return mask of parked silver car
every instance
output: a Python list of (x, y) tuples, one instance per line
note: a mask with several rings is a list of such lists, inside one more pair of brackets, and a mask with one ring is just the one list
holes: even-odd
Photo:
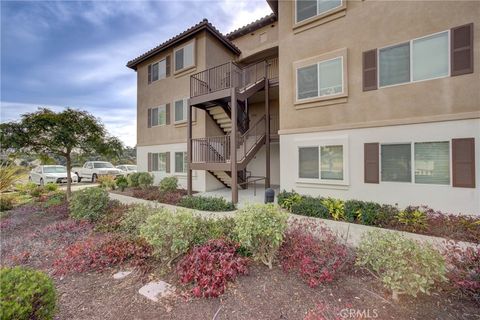
[[(29, 175), (29, 181), (33, 182), (40, 185), (43, 185), (47, 183), (67, 183), (67, 170), (65, 166), (57, 165), (42, 165), (32, 169)], [(71, 174), (72, 182), (76, 183), (78, 180), (77, 176), (72, 171)]]
[(123, 171), (125, 176), (127, 176), (132, 173), (136, 173), (137, 171), (137, 166), (135, 165), (119, 165), (115, 167)]

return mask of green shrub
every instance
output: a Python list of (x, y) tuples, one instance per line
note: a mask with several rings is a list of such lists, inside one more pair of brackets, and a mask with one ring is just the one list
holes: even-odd
[(128, 182), (127, 178), (124, 176), (118, 176), (116, 180), (116, 186), (123, 192), (128, 185), (129, 185)]
[(335, 220), (345, 220), (344, 202), (343, 201), (339, 199), (329, 198), (324, 198), (323, 200), (322, 198), (322, 203), (328, 210), (331, 217)]
[(15, 199), (13, 196), (4, 194), (0, 194), (0, 212), (8, 211), (9, 210), (13, 209), (15, 203)]
[(49, 207), (62, 204), (65, 201), (66, 197), (65, 193), (63, 192), (58, 192), (49, 196), (48, 198), (44, 204), (44, 206), (48, 208)]
[(12, 268), (2, 268), (0, 271), (0, 319), (53, 319), (56, 308), (56, 294), (53, 281), (44, 273), (39, 271), (18, 267)]
[(223, 197), (213, 197), (191, 196), (186, 196), (179, 200), (177, 205), (183, 207), (206, 211), (231, 211), (236, 209), (235, 205), (231, 202), (226, 201)]
[(142, 172), (137, 172), (129, 175), (127, 179), (128, 181), (128, 185), (131, 187), (135, 187), (133, 188), (139, 187), (139, 177), (141, 173)]
[(355, 200), (349, 200), (345, 202), (344, 210), (345, 214), (345, 220), (349, 222), (357, 221), (360, 223), (367, 225), (376, 225), (378, 221), (383, 220), (382, 215), (381, 206), (377, 203), (371, 202), (367, 202)]
[(142, 188), (143, 189), (145, 189), (153, 185), (154, 179), (153, 175), (147, 172), (141, 172), (138, 178), (138, 186)]
[(108, 204), (109, 198), (108, 193), (106, 190), (96, 187), (88, 187), (73, 193), (72, 198), (69, 205), (70, 210), (70, 214), (72, 218), (81, 220), (86, 219), (92, 221), (97, 221), (104, 214)]
[(37, 189), (37, 184), (36, 184), (33, 182), (28, 182), (24, 184), (18, 184), (15, 186), (19, 193), (23, 195), (31, 195), (31, 193), (36, 187)]
[(159, 185), (160, 191), (165, 192), (171, 192), (177, 190), (178, 186), (178, 178), (174, 176), (169, 176), (171, 177), (166, 177), (161, 180)]
[(128, 233), (132, 235), (140, 235), (140, 228), (145, 222), (149, 216), (158, 211), (158, 209), (153, 208), (147, 205), (142, 204), (138, 204), (133, 206), (127, 210), (120, 224), (121, 226), (121, 230)]
[(445, 262), (441, 254), (427, 244), (420, 244), (413, 240), (408, 239), (395, 232), (369, 232), (362, 240), (358, 248), (356, 264), (366, 268), (378, 277), (386, 287), (392, 291), (392, 299), (398, 300), (398, 294), (407, 294), (415, 297), (420, 292), (428, 294), (436, 282), (446, 281), (445, 275), (446, 271)]
[(204, 218), (198, 217), (194, 241), (194, 245), (200, 245), (205, 243), (211, 240), (225, 238), (223, 239), (234, 240), (234, 234), (235, 220), (232, 218), (221, 218), (223, 219)]
[(288, 192), (284, 190), (284, 191), (280, 192), (277, 197), (277, 202), (280, 206), (280, 207), (284, 208), (291, 211), (291, 207), (296, 203), (298, 203), (302, 200), (302, 196), (297, 193), (294, 191)]
[(46, 193), (48, 192), (44, 186), (36, 186), (32, 191), (31, 189), (30, 196), (37, 198)]
[(301, 201), (293, 204), (290, 211), (295, 214), (314, 217), (323, 218), (327, 219), (330, 218), (329, 211), (322, 203), (322, 198), (316, 198), (308, 196), (305, 196)]
[(252, 253), (254, 259), (258, 260), (272, 268), (273, 259), (280, 246), (282, 243), (287, 225), (288, 214), (280, 210), (274, 204), (256, 205), (248, 206), (238, 212), (235, 218), (235, 232), (237, 239), (241, 245)]
[(427, 229), (427, 214), (418, 207), (410, 206), (404, 210), (399, 212), (396, 216), (397, 221), (407, 227), (408, 230), (415, 232), (421, 230)]
[(58, 190), (58, 185), (55, 183), (47, 183), (45, 186), (46, 191), (49, 192), (54, 192)]
[(111, 175), (102, 175), (98, 177), (97, 181), (99, 184), (101, 188), (108, 190), (115, 190), (116, 186), (115, 177)]
[(170, 266), (171, 262), (189, 250), (195, 238), (195, 233), (198, 221), (190, 211), (184, 210), (178, 210), (175, 212), (163, 208), (148, 217), (145, 222), (140, 228), (140, 234), (153, 248), (155, 256), (164, 261)]
[(21, 177), (20, 172), (21, 174), (21, 169), (13, 163), (7, 164), (9, 163), (1, 163), (0, 166), (0, 193), (9, 190)]

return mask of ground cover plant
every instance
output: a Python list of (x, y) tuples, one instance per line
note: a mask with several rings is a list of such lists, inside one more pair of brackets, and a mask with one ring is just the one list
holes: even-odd
[(387, 288), (391, 290), (393, 300), (398, 300), (400, 294), (406, 294), (416, 297), (419, 292), (429, 294), (430, 290), (438, 283), (446, 281), (446, 270), (445, 261), (441, 254), (428, 244), (420, 244), (399, 234), (391, 232), (372, 232), (363, 237), (357, 251), (357, 256), (356, 265), (365, 268), (374, 274)]
[(185, 196), (180, 199), (176, 205), (197, 210), (208, 211), (231, 211), (237, 209), (233, 203), (226, 200), (222, 197), (215, 197), (193, 196)]
[(390, 205), (383, 205), (373, 202), (353, 200), (342, 201), (330, 198), (302, 196), (293, 191), (289, 192), (283, 191), (277, 197), (278, 204), (292, 213), (299, 215), (309, 216), (374, 226), (441, 237), (462, 241), (480, 243), (480, 218), (475, 216), (449, 214), (434, 210), (426, 206), (409, 206), (402, 210)]
[(0, 319), (31, 319), (46, 320), (53, 319), (56, 307), (56, 292), (53, 282), (45, 273), (26, 268), (18, 267), (12, 268), (4, 268), (0, 269)]
[(240, 257), (237, 253), (238, 245), (228, 241), (220, 239), (211, 240), (202, 245), (196, 246), (178, 263), (176, 271), (181, 282), (185, 284), (192, 284), (193, 288), (191, 290), (192, 294), (197, 297), (217, 297), (225, 292), (228, 282), (234, 282), (238, 275), (247, 274), (247, 259)]

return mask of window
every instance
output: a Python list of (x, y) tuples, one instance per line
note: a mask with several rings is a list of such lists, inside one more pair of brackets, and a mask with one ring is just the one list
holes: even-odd
[(337, 181), (344, 182), (346, 181), (344, 172), (345, 168), (344, 159), (344, 145), (322, 145), (318, 146), (303, 146), (298, 148), (298, 163), (299, 167), (298, 176), (301, 179), (309, 179), (321, 181), (331, 181), (329, 182)]
[(297, 70), (297, 100), (320, 97), (323, 97), (343, 93), (343, 57), (338, 57), (333, 59), (322, 61), (316, 64), (299, 68)]
[(158, 156), (158, 171), (166, 172), (167, 162), (167, 153), (159, 153)]
[(299, 150), (299, 177), (307, 179), (319, 179), (319, 165), (318, 167), (319, 160), (319, 156), (318, 147), (300, 147)]
[(194, 42), (192, 42), (179, 49), (175, 50), (175, 71), (177, 71), (190, 67), (194, 65)]
[(441, 184), (450, 185), (450, 166), (449, 162), (450, 156), (450, 150), (449, 141), (443, 142), (429, 142), (415, 143), (415, 183), (432, 184)]
[(175, 109), (174, 110), (175, 116), (174, 114), (175, 121), (176, 123), (181, 122), (183, 122), (187, 120), (187, 98), (184, 99), (175, 101), (174, 106)]
[(410, 43), (405, 43), (399, 45), (382, 49), (379, 50), (380, 75), (379, 73), (380, 86), (385, 86), (408, 82), (410, 81)]
[(343, 180), (343, 145), (338, 145), (334, 146), (321, 146), (321, 178), (331, 180)]
[(151, 126), (165, 125), (166, 123), (166, 106), (164, 105), (161, 106), (156, 108), (152, 108), (151, 111), (152, 112), (151, 121), (152, 121)]
[(160, 61), (151, 65), (151, 82), (159, 80), (166, 78), (166, 59), (164, 59)]
[(417, 39), (397, 45), (379, 49), (379, 86), (381, 87), (411, 82), (431, 79), (448, 76), (449, 74), (449, 31), (443, 32)]
[(389, 144), (381, 146), (381, 181), (400, 182), (411, 182), (411, 144)]
[(325, 13), (341, 6), (343, 1), (341, 0), (296, 0), (296, 21), (297, 23), (318, 15), (321, 15)]
[(175, 152), (175, 172), (178, 173), (186, 173), (187, 171), (187, 165), (188, 161), (187, 156), (187, 152)]
[(448, 76), (449, 72), (449, 48), (448, 31), (419, 39), (413, 40), (412, 45), (412, 71), (413, 81), (416, 81), (430, 79)]

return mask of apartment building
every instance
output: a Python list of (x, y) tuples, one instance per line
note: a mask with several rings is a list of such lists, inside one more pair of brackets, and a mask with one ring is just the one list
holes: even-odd
[(167, 175), (176, 175), (188, 190), (205, 191), (230, 186), (233, 201), (237, 200), (239, 188), (247, 188), (249, 181), (264, 179), (266, 185), (279, 185), (281, 189), (294, 190), (305, 194), (374, 201), (402, 206), (425, 204), (439, 210), (480, 214), (480, 178), (476, 165), (480, 156), (480, 58), (480, 3), (473, 1), (347, 1), (343, 0), (285, 1), (267, 0), (273, 13), (225, 36), (205, 20), (129, 62), (127, 66), (137, 71), (138, 85), (137, 118), (137, 160), (140, 169), (153, 172), (157, 181)]

